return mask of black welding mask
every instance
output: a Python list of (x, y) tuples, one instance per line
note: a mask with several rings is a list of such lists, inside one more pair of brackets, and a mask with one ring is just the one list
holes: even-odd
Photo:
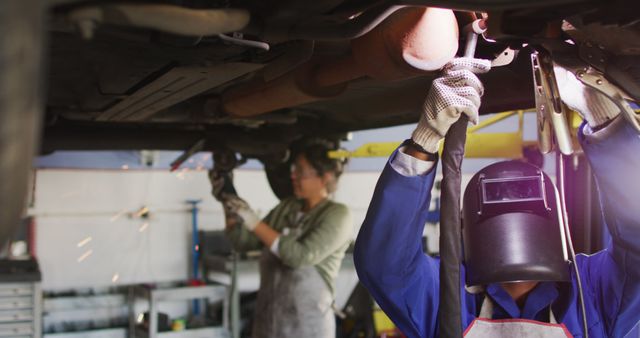
[(504, 282), (527, 281), (570, 281), (568, 258), (559, 197), (557, 190), (550, 178), (538, 168), (529, 164), (513, 161), (507, 161), (489, 165), (476, 174), (467, 185), (463, 201), (463, 243), (467, 286), (473, 286)]

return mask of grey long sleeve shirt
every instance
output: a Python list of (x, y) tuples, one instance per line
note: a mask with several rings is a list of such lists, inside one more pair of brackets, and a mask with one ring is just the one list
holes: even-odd
[[(306, 213), (299, 217), (304, 202), (295, 198), (289, 198), (284, 200), (267, 215), (263, 221), (275, 230), (280, 233), (277, 254), (283, 263), (293, 268), (305, 266), (314, 266), (333, 294), (335, 289), (335, 282), (344, 254), (352, 239), (353, 233), (352, 219), (349, 210), (345, 205), (329, 200), (325, 200)], [(237, 250), (244, 251), (260, 249), (263, 245), (256, 236), (241, 226), (237, 226), (227, 231), (227, 235)]]

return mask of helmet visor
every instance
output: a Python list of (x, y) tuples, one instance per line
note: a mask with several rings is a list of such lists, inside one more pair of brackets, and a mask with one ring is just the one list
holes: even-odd
[(527, 177), (512, 178), (496, 179), (482, 179), (482, 191), (483, 203), (502, 203), (515, 202), (538, 201), (544, 201), (543, 184), (542, 180), (540, 176), (531, 176)]
[(480, 179), (480, 183), (481, 201), (482, 205), (480, 209), (482, 214), (499, 214), (506, 212), (518, 210), (542, 213), (548, 210), (543, 178), (544, 177), (536, 175), (537, 176), (530, 176), (507, 178)]

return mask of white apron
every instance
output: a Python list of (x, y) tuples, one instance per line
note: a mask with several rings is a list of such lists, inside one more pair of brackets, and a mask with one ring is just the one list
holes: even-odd
[(550, 323), (546, 323), (532, 320), (522, 319), (510, 319), (492, 320), (493, 306), (493, 302), (489, 297), (485, 297), (482, 306), (480, 314), (469, 326), (464, 334), (464, 338), (500, 338), (504, 337), (533, 338), (571, 338), (573, 337), (564, 324), (558, 324), (550, 308)]

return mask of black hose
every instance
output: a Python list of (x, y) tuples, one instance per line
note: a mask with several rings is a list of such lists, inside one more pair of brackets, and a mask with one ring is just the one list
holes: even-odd
[(442, 158), (442, 165), (443, 177), (441, 189), (441, 205), (440, 212), (441, 216), (440, 231), (440, 302), (438, 315), (439, 331), (439, 337), (462, 337), (461, 306), (461, 297), (460, 293), (461, 285), (460, 269), (462, 261), (461, 236), (461, 217), (460, 206), (461, 184), (461, 166), (464, 153), (468, 120), (467, 115), (462, 115), (457, 122), (452, 125), (446, 134)]

